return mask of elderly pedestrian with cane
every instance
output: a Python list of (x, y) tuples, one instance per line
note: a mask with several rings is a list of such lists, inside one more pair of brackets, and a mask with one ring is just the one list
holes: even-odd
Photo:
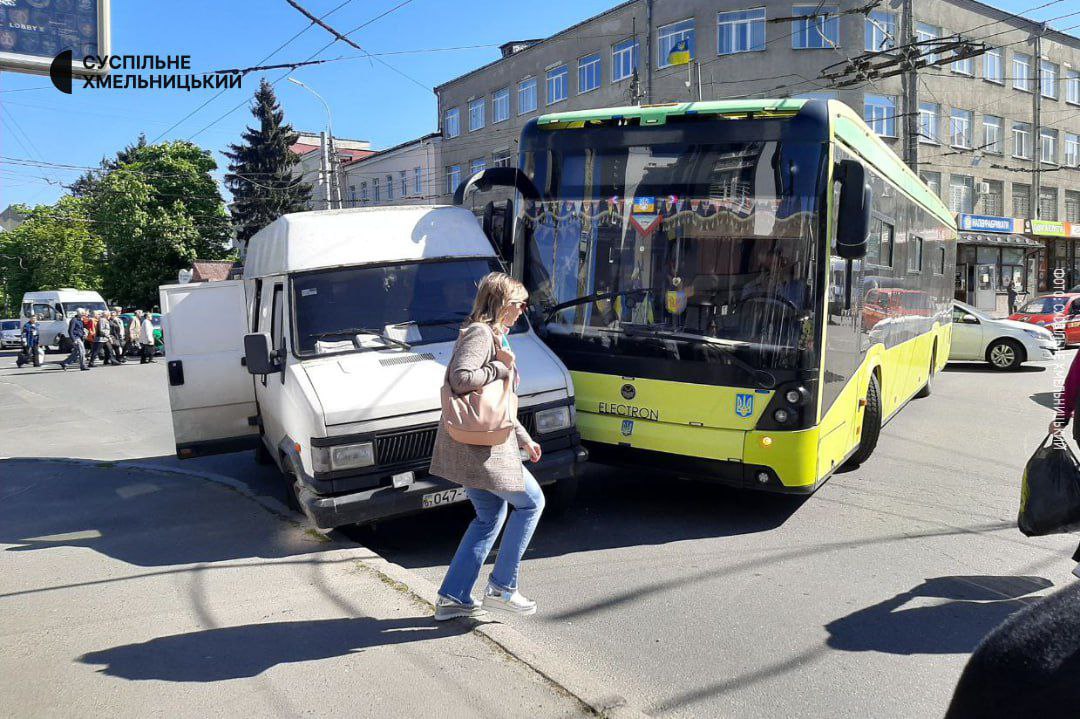
[(83, 320), (88, 312), (83, 308), (78, 308), (75, 316), (69, 321), (68, 330), (68, 337), (72, 340), (73, 347), (70, 355), (58, 364), (65, 371), (68, 364), (77, 360), (81, 370), (88, 370), (86, 359), (86, 350), (85, 341), (87, 333)]

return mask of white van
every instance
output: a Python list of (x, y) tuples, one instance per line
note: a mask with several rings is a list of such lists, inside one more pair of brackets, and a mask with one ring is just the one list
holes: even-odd
[[(184, 458), (254, 446), (256, 461), (276, 463), (285, 477), (287, 497), (321, 528), (368, 522), (465, 500), (464, 490), (427, 473), (440, 413), (440, 390), (456, 338), (472, 302), (479, 279), (502, 265), (471, 212), (459, 207), (405, 206), (296, 213), (281, 217), (250, 239), (242, 280), (161, 287), (160, 294), (169, 387), (177, 455)], [(542, 462), (529, 467), (542, 485), (559, 481), (560, 494), (572, 494), (579, 465), (587, 458), (574, 425), (573, 388), (568, 370), (522, 320), (508, 338), (521, 366), (520, 420), (543, 449)]]
[(67, 331), (69, 321), (76, 313), (78, 308), (84, 308), (91, 312), (108, 309), (104, 300), (97, 292), (70, 288), (63, 288), (55, 290), (28, 292), (23, 295), (20, 317), (24, 322), (34, 315), (39, 316), (39, 334), (41, 347), (54, 348), (63, 352), (70, 352), (72, 346)]

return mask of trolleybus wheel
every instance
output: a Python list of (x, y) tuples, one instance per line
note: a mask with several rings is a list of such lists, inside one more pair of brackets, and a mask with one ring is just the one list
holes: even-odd
[(867, 391), (860, 441), (857, 449), (845, 464), (849, 467), (855, 467), (860, 465), (870, 457), (875, 448), (879, 438), (882, 421), (882, 416), (880, 398), (880, 392), (876, 376), (872, 375)]
[(928, 373), (928, 376), (925, 384), (915, 395), (916, 398), (924, 398), (930, 396), (932, 393), (932, 383), (935, 371), (936, 357), (936, 345), (931, 357)]

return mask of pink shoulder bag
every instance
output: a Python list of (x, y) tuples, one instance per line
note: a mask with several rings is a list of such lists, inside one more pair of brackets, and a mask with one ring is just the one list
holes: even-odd
[(513, 371), (503, 380), (496, 380), (477, 390), (461, 395), (454, 394), (450, 386), (448, 369), (441, 391), (442, 423), (450, 437), (463, 444), (483, 446), (495, 446), (504, 443), (514, 431), (514, 418), (517, 413), (517, 398), (512, 389)]

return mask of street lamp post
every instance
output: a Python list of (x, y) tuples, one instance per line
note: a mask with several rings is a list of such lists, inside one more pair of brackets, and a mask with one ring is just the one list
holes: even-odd
[(328, 117), (329, 143), (329, 151), (323, 146), (322, 168), (326, 191), (327, 209), (341, 209), (341, 199), (337, 184), (337, 178), (335, 168), (336, 154), (334, 148), (334, 135), (332, 125), (332, 115), (330, 107), (323, 97), (310, 87), (296, 78), (289, 76), (288, 81), (305, 89), (317, 98), (325, 107)]

